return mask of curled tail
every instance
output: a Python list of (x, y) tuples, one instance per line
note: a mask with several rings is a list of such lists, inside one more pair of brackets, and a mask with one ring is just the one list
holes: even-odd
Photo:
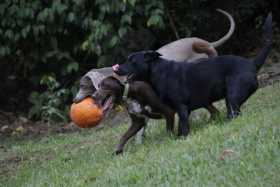
[(230, 23), (230, 28), (226, 35), (221, 38), (217, 41), (213, 42), (211, 42), (211, 45), (215, 48), (222, 45), (225, 42), (231, 37), (234, 32), (235, 28), (235, 23), (233, 17), (228, 13), (227, 12), (220, 9), (217, 9), (217, 11), (223, 14), (229, 19)]
[(263, 64), (264, 64), (267, 57), (269, 53), (271, 48), (272, 48), (272, 15), (270, 12), (266, 19), (264, 26), (263, 41), (263, 47), (260, 52), (254, 60), (254, 63), (258, 71), (260, 69)]

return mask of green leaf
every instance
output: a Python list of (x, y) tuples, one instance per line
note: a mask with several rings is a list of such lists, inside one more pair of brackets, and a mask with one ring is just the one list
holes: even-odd
[(17, 41), (20, 39), (20, 34), (18, 33), (16, 33), (14, 37), (14, 40)]
[(134, 8), (136, 1), (137, 0), (128, 0), (129, 4), (133, 6)]
[(45, 75), (41, 78), (40, 83), (42, 85), (49, 85), (57, 83), (56, 82), (55, 76), (52, 74), (49, 74)]
[(44, 9), (38, 14), (37, 19), (38, 21), (42, 21), (43, 22), (47, 21), (48, 16), (49, 12), (48, 14), (48, 9), (46, 9), (48, 8)]
[(4, 15), (6, 7), (6, 4), (4, 3), (2, 4), (0, 4), (0, 14), (1, 16)]
[(81, 49), (85, 51), (88, 49), (89, 45), (89, 41), (87, 40), (83, 42), (81, 46)]
[(0, 47), (0, 57), (3, 56), (5, 56), (6, 53), (5, 48), (6, 47)]
[(59, 15), (61, 15), (67, 10), (67, 6), (63, 4), (62, 4), (59, 2), (58, 2), (54, 4), (56, 11)]
[(153, 9), (153, 14), (156, 14), (161, 15), (159, 14), (163, 15), (164, 13), (162, 9), (155, 9), (154, 11)]
[(5, 34), (5, 38), (6, 36), (8, 39), (12, 39), (13, 37), (13, 31), (11, 30), (6, 30)]
[(148, 27), (153, 26), (158, 26), (162, 27), (163, 25), (163, 21), (161, 16), (159, 15), (153, 15), (148, 19), (147, 24)]
[(127, 28), (125, 27), (121, 27), (118, 31), (119, 37), (123, 38), (122, 37), (127, 33)]
[(74, 21), (75, 17), (74, 12), (73, 14), (72, 12), (68, 14), (68, 18), (67, 18), (70, 23), (72, 23)]
[(66, 68), (66, 69), (68, 73), (77, 72), (79, 69), (79, 64), (76, 62), (71, 62), (73, 63), (69, 63)]
[(132, 19), (131, 15), (127, 14), (126, 14), (122, 16), (121, 19), (121, 24), (127, 24), (125, 23), (130, 24), (132, 23)]
[(119, 37), (117, 36), (113, 36), (110, 41), (109, 44), (110, 47), (114, 47), (119, 41)]
[(30, 31), (31, 27), (32, 26), (28, 25), (26, 27), (22, 29), (21, 34), (23, 38), (26, 38)]

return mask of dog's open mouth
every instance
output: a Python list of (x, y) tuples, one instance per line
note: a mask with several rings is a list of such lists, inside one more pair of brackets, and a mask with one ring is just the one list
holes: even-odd
[(113, 108), (114, 98), (112, 95), (107, 95), (109, 96), (105, 97), (105, 100), (104, 98), (101, 104), (103, 113), (106, 115), (108, 112), (109, 111)]

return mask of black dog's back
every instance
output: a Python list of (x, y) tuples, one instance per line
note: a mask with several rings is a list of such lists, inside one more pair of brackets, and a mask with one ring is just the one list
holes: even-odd
[[(202, 107), (205, 107), (211, 103), (225, 97), (226, 83), (229, 80), (233, 78), (237, 75), (242, 76), (249, 75), (254, 76), (257, 71), (253, 62), (241, 57), (229, 55), (225, 56), (221, 56), (201, 61), (197, 63), (192, 63), (186, 64), (167, 61), (160, 59), (158, 60), (163, 61), (154, 66), (152, 72), (153, 76), (152, 80), (157, 80), (155, 84), (152, 84), (160, 98), (166, 101), (169, 101), (170, 106), (174, 105), (174, 101), (180, 103), (186, 103), (190, 102), (189, 105), (191, 110)], [(172, 102), (170, 101), (172, 97)], [(165, 81), (158, 81), (163, 80)]]

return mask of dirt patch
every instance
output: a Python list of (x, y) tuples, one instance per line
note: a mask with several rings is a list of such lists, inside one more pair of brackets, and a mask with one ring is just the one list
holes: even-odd
[(0, 114), (0, 140), (4, 140), (11, 137), (16, 138), (32, 138), (41, 136), (45, 136), (56, 133), (67, 133), (76, 132), (80, 130), (77, 126), (72, 123), (68, 123), (66, 124), (64, 123), (52, 124), (41, 122), (35, 122), (21, 116), (17, 116), (12, 113), (8, 113), (1, 111)]
[(21, 162), (24, 161), (24, 158), (16, 155), (12, 155), (7, 158), (3, 160), (0, 160), (0, 176), (6, 176), (10, 175), (15, 171), (17, 170)]
[(280, 81), (280, 63), (269, 63), (268, 65), (263, 68), (260, 72), (258, 76), (258, 80), (259, 80), (260, 87), (262, 87), (266, 86), (271, 85)]
[[(39, 121), (35, 122), (26, 118), (22, 116), (18, 116), (12, 113), (0, 111), (0, 140), (4, 141), (10, 138), (12, 138), (16, 140), (36, 138), (37, 137), (41, 137), (48, 136), (54, 134), (59, 134), (79, 132), (83, 130), (77, 126), (73, 122), (65, 123), (48, 123)], [(128, 114), (124, 111), (119, 111), (115, 110), (109, 114), (109, 115), (101, 124), (94, 128), (95, 130), (99, 130), (105, 126), (115, 126), (124, 122), (128, 122)]]
[[(13, 154), (9, 155), (4, 158), (0, 160), (0, 177), (3, 176), (10, 176), (14, 174), (19, 168), (22, 164), (24, 162), (32, 161), (33, 162), (41, 162), (51, 160), (53, 159), (55, 154), (50, 150), (47, 152), (39, 152), (41, 151), (30, 153), (32, 154), (28, 156), (24, 155), (17, 155)], [(2, 146), (1, 146), (2, 148), (4, 147)]]

